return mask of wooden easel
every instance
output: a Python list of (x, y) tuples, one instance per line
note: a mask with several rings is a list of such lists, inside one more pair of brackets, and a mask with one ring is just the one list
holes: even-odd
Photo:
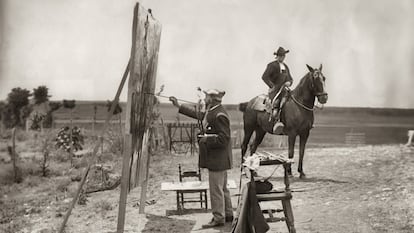
[[(120, 199), (119, 206), (117, 232), (120, 233), (124, 231), (125, 214), (127, 194), (131, 189), (142, 183), (140, 213), (144, 212), (149, 163), (148, 149), (145, 142), (149, 138), (144, 136), (149, 128), (148, 113), (152, 111), (152, 101), (155, 97), (144, 94), (154, 92), (161, 30), (161, 25), (153, 18), (151, 13), (146, 10), (137, 2), (134, 9), (134, 15), (132, 33), (132, 44), (131, 55), (116, 94), (106, 118), (105, 122), (100, 134), (100, 138), (104, 136), (114, 112), (115, 108), (119, 102), (119, 98), (129, 73), (130, 75), (128, 86), (128, 92), (125, 133)], [(91, 162), (95, 161), (102, 140), (98, 140), (94, 148), (91, 156), (88, 162), (88, 166), (84, 169), (82, 179), (80, 183), (60, 228), (59, 233), (63, 233), (64, 229), (72, 210), (78, 199), (91, 167)], [(131, 183), (131, 175), (138, 178), (142, 167), (146, 167), (145, 178), (141, 183), (137, 178), (136, 182)], [(135, 165), (137, 169), (134, 174), (130, 172)], [(132, 156), (137, 153), (139, 154), (139, 159)], [(141, 163), (145, 160), (145, 164)]]

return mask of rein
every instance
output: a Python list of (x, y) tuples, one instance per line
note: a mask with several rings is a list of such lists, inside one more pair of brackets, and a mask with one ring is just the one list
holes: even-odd
[(296, 99), (294, 96), (295, 95), (291, 95), (292, 98), (294, 102), (303, 108), (309, 111), (314, 111), (315, 109), (315, 107), (310, 108), (306, 106), (297, 100)]

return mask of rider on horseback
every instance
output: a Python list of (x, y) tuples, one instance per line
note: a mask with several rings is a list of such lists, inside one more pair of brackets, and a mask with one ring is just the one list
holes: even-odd
[(282, 122), (280, 122), (280, 113), (283, 106), (286, 100), (286, 95), (293, 81), (287, 65), (283, 62), (286, 55), (289, 51), (281, 47), (279, 47), (277, 51), (273, 53), (276, 55), (276, 60), (268, 64), (266, 69), (262, 77), (263, 81), (269, 86), (269, 95), (270, 103), (270, 107), (267, 107), (267, 111), (271, 114), (271, 119), (276, 122), (273, 128), (273, 132), (276, 134), (280, 134), (284, 126)]

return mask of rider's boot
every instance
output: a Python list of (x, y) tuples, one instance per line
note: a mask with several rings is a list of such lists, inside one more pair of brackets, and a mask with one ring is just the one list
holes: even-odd
[(265, 102), (264, 100), (265, 104), (264, 102), (265, 106), (265, 111), (271, 115), (272, 113), (273, 106), (271, 100), (267, 98), (266, 98)]
[(279, 108), (277, 108), (275, 116), (275, 118), (274, 118), (276, 122), (273, 127), (273, 133), (277, 135), (283, 134), (284, 125), (280, 120), (280, 118), (281, 110), (286, 100), (286, 96), (285, 98), (284, 96), (280, 102), (280, 104)]
[(269, 103), (270, 106), (265, 106), (270, 108), (269, 115), (269, 122), (275, 121), (277, 113), (277, 110), (279, 107), (280, 100), (278, 99), (273, 100), (275, 101), (270, 100)]

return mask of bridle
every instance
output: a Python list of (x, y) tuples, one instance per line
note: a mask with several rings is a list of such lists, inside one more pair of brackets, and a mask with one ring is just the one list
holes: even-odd
[[(327, 94), (325, 91), (321, 92), (315, 92), (315, 87), (314, 80), (317, 79), (321, 79), (322, 82), (324, 82), (324, 78), (322, 73), (318, 70), (316, 69), (310, 74), (311, 76), (311, 80), (310, 85), (312, 92), (313, 90), (313, 95), (319, 98), (321, 96), (326, 96)], [(292, 94), (291, 96), (292, 98), (295, 103), (306, 110), (310, 111), (314, 111), (316, 107), (317, 108), (323, 108), (323, 104), (322, 103), (322, 107), (320, 107), (316, 105), (312, 106), (311, 108), (306, 106), (295, 98)]]
[(315, 69), (311, 74), (311, 88), (314, 92), (313, 94), (317, 97), (324, 96), (328, 95), (327, 94), (325, 91), (319, 92), (315, 92), (315, 86), (314, 83), (315, 79), (320, 79), (322, 83), (324, 83), (324, 79), (323, 75), (319, 70)]

